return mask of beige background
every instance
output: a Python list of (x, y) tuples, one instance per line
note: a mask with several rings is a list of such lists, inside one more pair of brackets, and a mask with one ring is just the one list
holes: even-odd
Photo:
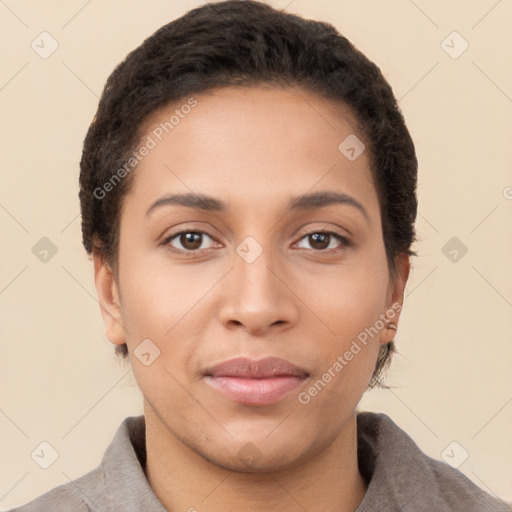
[[(275, 0), (270, 3), (289, 11), (330, 22), (379, 65), (392, 85), (416, 144), (420, 163), (418, 232), (421, 240), (406, 294), (404, 314), (396, 337), (401, 355), (395, 357), (388, 381), (395, 389), (373, 391), (363, 398), (361, 409), (387, 412), (430, 456), (438, 458), (454, 440), (447, 453), (456, 461), (470, 454), (459, 469), (486, 491), (512, 501), (512, 270), (512, 30), (512, 2), (508, 0), (451, 1), (369, 0)], [(93, 280), (92, 265), (81, 245), (78, 193), (78, 166), (83, 138), (95, 111), (104, 82), (116, 64), (154, 30), (203, 1), (66, 1), (6, 0), (0, 2), (2, 24), (0, 82), (1, 119), (0, 260), (1, 358), (0, 453), (0, 506), (2, 510), (26, 502), (54, 486), (80, 476), (96, 466), (122, 419), (142, 412), (141, 398), (128, 366), (119, 365), (105, 337)], [(30, 456), (43, 440), (49, 442), (60, 455), (48, 469), (41, 469)], [(42, 31), (48, 31), (60, 47), (44, 60), (30, 46)], [(457, 59), (447, 55), (440, 43), (455, 30), (470, 46)], [(59, 251), (44, 264), (31, 249), (43, 237), (48, 237)], [(443, 254), (443, 247), (454, 236), (469, 249), (456, 263)], [(446, 41), (452, 53), (462, 50), (463, 41), (452, 36)]]

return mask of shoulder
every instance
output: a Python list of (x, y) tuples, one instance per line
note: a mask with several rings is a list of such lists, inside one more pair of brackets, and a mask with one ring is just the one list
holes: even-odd
[(105, 451), (100, 464), (96, 468), (80, 477), (56, 487), (26, 504), (8, 511), (11, 512), (40, 512), (44, 511), (59, 512), (84, 512), (106, 510), (118, 510), (122, 500), (135, 501), (138, 495), (143, 502), (150, 491), (140, 464), (144, 454), (144, 439), (145, 425), (143, 416), (125, 418), (117, 430), (111, 442)]
[(419, 512), (435, 510), (439, 512), (463, 511), (468, 512), (512, 512), (512, 505), (491, 496), (481, 489), (460, 471), (440, 460), (435, 459), (423, 453), (410, 436), (391, 420), (385, 413), (361, 412), (357, 414), (359, 460), (362, 474), (364, 466), (371, 465), (368, 477), (369, 481), (367, 494), (357, 512), (369, 510), (412, 510)]
[(98, 497), (104, 496), (106, 491), (105, 478), (103, 471), (99, 467), (73, 481), (58, 486), (54, 488), (30, 502), (26, 504), (8, 511), (11, 512), (40, 512), (44, 511), (61, 512), (68, 512), (72, 510), (75, 512), (87, 512), (100, 510)]

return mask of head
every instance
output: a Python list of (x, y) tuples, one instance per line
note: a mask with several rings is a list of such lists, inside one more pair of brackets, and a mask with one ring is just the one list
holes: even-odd
[[(203, 373), (209, 365), (237, 355), (276, 355), (306, 367), (311, 384), (330, 370), (332, 380), (305, 409), (295, 404), (311, 432), (310, 449), (321, 409), (343, 401), (344, 417), (353, 411), (364, 390), (378, 385), (394, 351), (394, 331), (381, 325), (398, 322), (415, 234), (417, 162), (413, 143), (390, 87), (376, 66), (329, 24), (303, 19), (257, 2), (235, 0), (202, 6), (159, 29), (126, 57), (109, 77), (84, 143), (80, 177), (80, 196), (84, 248), (94, 257), (97, 285), (108, 337), (122, 357), (131, 358), (136, 378), (146, 399), (165, 422), (165, 411), (188, 395), (212, 401), (211, 390), (203, 387)], [(149, 367), (141, 363), (135, 351), (146, 338), (159, 356)], [(337, 374), (332, 364), (358, 340), (361, 350)], [(248, 432), (244, 415), (233, 419), (230, 429), (249, 440), (256, 430)], [(231, 405), (221, 401), (211, 406), (220, 422), (228, 421)], [(184, 198), (162, 205), (163, 196), (188, 194), (200, 209), (183, 206)], [(305, 202), (297, 197), (324, 191), (332, 199), (316, 196)], [(188, 428), (192, 425), (209, 437), (197, 418), (188, 417)], [(184, 439), (185, 429), (179, 422), (170, 427)], [(342, 203), (332, 202), (333, 192), (344, 196)], [(323, 439), (334, 435), (336, 424)]]

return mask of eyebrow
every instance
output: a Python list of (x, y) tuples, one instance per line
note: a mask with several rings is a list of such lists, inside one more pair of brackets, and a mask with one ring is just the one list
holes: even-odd
[[(354, 207), (362, 213), (368, 222), (370, 222), (368, 212), (360, 202), (351, 196), (343, 193), (328, 191), (317, 192), (306, 194), (291, 198), (288, 207), (292, 211), (316, 210), (334, 204), (340, 204)], [(155, 201), (146, 212), (146, 217), (159, 208), (170, 205), (178, 205), (204, 211), (215, 212), (225, 212), (228, 206), (220, 200), (203, 194), (185, 193), (187, 194), (172, 194), (164, 196)]]

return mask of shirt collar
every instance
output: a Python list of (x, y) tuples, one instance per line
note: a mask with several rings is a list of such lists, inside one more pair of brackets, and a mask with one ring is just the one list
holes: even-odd
[[(367, 485), (366, 494), (355, 512), (372, 512), (398, 510), (412, 510), (420, 512), (463, 510), (467, 511), (476, 510), (475, 505), (492, 506), (494, 511), (509, 510), (506, 506), (499, 507), (497, 501), (487, 495), (461, 473), (442, 462), (431, 458), (424, 454), (410, 437), (385, 414), (370, 412), (357, 412), (358, 460), (359, 470)], [(145, 472), (146, 459), (145, 416), (130, 416), (123, 421), (106, 451), (101, 463), (108, 495), (113, 509), (120, 512), (138, 512), (145, 509), (154, 512), (167, 512), (149, 485)], [(451, 496), (449, 503), (445, 500), (445, 496)], [(465, 508), (451, 508), (461, 505)], [(477, 510), (492, 510), (486, 508)]]

